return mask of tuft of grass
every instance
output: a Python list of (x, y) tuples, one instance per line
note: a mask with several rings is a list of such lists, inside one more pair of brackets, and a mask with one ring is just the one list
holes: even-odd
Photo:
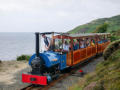
[(77, 82), (79, 83), (72, 85), (74, 86), (69, 87), (68, 90), (83, 90), (83, 87), (85, 80), (84, 78), (81, 78), (80, 82)]
[(70, 90), (84, 90), (78, 85), (74, 85), (74, 87), (67, 89)]
[(17, 61), (21, 61), (26, 60), (28, 61), (30, 59), (30, 55), (22, 55), (17, 57)]
[(13, 67), (17, 68), (20, 66), (16, 65)]

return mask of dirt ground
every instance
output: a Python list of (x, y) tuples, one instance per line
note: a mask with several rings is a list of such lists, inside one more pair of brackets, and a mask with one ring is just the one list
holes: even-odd
[(27, 62), (25, 61), (2, 61), (0, 64), (0, 90), (19, 90), (20, 89), (20, 85), (22, 86), (25, 85), (21, 82), (21, 78), (22, 72), (24, 72), (26, 68), (27, 72), (29, 70), (28, 67), (29, 67)]

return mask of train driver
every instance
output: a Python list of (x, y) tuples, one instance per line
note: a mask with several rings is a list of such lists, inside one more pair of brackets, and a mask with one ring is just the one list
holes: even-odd
[(44, 34), (42, 34), (43, 40), (44, 38), (45, 50), (51, 50), (51, 40), (52, 42), (51, 38), (48, 37)]

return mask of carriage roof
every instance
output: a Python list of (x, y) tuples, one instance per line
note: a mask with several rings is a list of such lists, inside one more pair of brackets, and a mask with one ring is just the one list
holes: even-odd
[(66, 33), (68, 34), (57, 35), (52, 38), (61, 38), (68, 39), (77, 38), (81, 38), (94, 37), (101, 36), (110, 35), (110, 33), (84, 33), (74, 34), (70, 34)]
[(109, 35), (109, 33), (80, 33), (78, 34), (70, 34), (67, 36), (74, 37), (87, 37), (90, 36), (88, 37), (93, 36), (98, 36)]
[[(41, 33), (38, 33), (42, 35), (43, 34), (49, 35), (50, 34), (54, 34), (53, 38), (56, 38), (63, 39), (61, 38), (66, 39), (79, 38), (83, 38), (92, 37), (103, 36), (110, 35), (110, 33), (85, 33), (73, 34), (60, 32), (45, 32)], [(57, 34), (59, 35), (54, 35)]]

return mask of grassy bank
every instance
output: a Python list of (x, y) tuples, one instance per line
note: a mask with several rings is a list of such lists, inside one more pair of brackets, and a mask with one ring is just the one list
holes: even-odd
[(16, 60), (19, 61), (27, 60), (28, 61), (30, 59), (31, 55), (20, 55), (22, 56), (18, 56)]
[(106, 58), (108, 59), (98, 64), (95, 71), (84, 76), (78, 83), (71, 87), (69, 88), (72, 90), (120, 90), (120, 49), (115, 50), (108, 58)]

